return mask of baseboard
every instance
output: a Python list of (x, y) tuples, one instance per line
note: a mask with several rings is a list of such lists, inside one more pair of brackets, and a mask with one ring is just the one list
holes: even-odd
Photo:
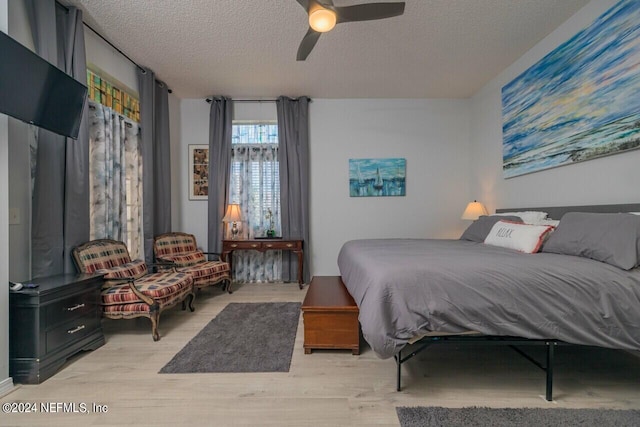
[(12, 391), (13, 391), (14, 387), (12, 377), (10, 377), (0, 382), (0, 397), (2, 397)]

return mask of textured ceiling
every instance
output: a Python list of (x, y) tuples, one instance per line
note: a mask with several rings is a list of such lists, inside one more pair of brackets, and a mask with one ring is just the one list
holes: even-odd
[[(322, 36), (305, 62), (296, 62), (297, 47), (308, 28), (306, 11), (294, 0), (67, 0), (66, 4), (73, 4), (84, 10), (84, 20), (139, 64), (149, 67), (181, 98), (202, 98), (213, 94), (252, 98), (307, 95), (313, 98), (465, 98), (470, 96), (586, 4), (589, 0), (406, 0), (405, 15), (378, 21), (344, 23)], [(333, 0), (336, 6), (359, 4), (366, 0)]]

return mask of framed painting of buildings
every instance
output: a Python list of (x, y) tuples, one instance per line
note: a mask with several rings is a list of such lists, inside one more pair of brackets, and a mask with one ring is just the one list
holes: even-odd
[(208, 180), (209, 152), (209, 145), (188, 145), (189, 161), (189, 200), (207, 200), (208, 196)]
[(622, 0), (573, 37), (550, 53), (502, 88), (503, 158), (503, 177), (509, 178), (542, 170), (636, 149), (640, 147), (640, 2), (635, 0)]
[(350, 197), (366, 197), (389, 196), (405, 196), (406, 192), (405, 180), (406, 174), (406, 160), (403, 158), (386, 158), (382, 159), (349, 159), (349, 193)]

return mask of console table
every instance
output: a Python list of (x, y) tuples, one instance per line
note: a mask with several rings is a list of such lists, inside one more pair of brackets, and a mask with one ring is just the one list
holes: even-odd
[(297, 255), (298, 261), (298, 283), (301, 290), (304, 283), (303, 278), (303, 240), (293, 239), (257, 239), (253, 240), (223, 240), (223, 246), (221, 256), (222, 261), (228, 262), (230, 266), (230, 270), (232, 273), (232, 252), (238, 250), (256, 250), (262, 252), (273, 250), (284, 250), (291, 251)]
[(18, 291), (10, 291), (9, 298), (9, 363), (10, 373), (15, 381), (27, 384), (39, 384), (57, 372), (67, 359), (80, 351), (96, 349), (105, 343), (101, 325), (100, 292), (103, 281), (103, 275), (63, 274), (49, 277), (33, 279), (24, 283), (38, 284), (37, 288), (24, 288)]

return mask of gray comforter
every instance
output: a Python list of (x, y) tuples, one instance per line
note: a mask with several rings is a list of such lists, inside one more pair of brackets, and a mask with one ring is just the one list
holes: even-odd
[(541, 339), (559, 339), (570, 343), (624, 349), (640, 350), (640, 267), (629, 272), (601, 262), (579, 257), (545, 253), (527, 254), (474, 242), (455, 240), (386, 239), (382, 240), (354, 240), (344, 244), (337, 259), (343, 281), (359, 307), (359, 318), (365, 339), (382, 359), (391, 357), (404, 347), (411, 337), (428, 332), (460, 333), (474, 331), (489, 335), (502, 335)]

